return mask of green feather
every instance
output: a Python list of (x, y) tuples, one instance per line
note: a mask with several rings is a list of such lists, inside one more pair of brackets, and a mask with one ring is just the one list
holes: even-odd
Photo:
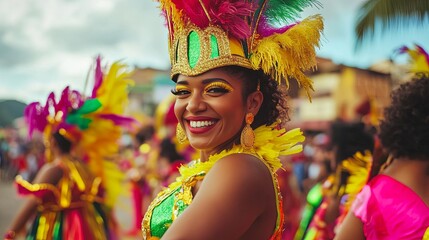
[(268, 20), (270, 24), (274, 24), (278, 23), (278, 24), (294, 22), (300, 17), (300, 12), (302, 12), (304, 8), (312, 6), (321, 7), (320, 1), (312, 0), (272, 0), (267, 2), (266, 8), (263, 14)]
[(66, 119), (66, 123), (75, 125), (79, 127), (79, 129), (84, 130), (88, 128), (90, 123), (93, 121), (89, 118), (85, 118), (84, 115), (95, 112), (97, 110), (102, 106), (101, 102), (97, 99), (89, 99), (84, 102), (84, 103), (80, 108), (75, 111), (73, 111), (67, 115)]
[(78, 109), (76, 111), (77, 114), (86, 114), (94, 112), (99, 109), (102, 105), (100, 101), (97, 99), (87, 99), (82, 106)]

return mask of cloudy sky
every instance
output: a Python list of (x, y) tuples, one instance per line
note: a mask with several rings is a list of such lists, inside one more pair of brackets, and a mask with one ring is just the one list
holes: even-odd
[[(167, 47), (167, 33), (155, 2), (150, 0), (46, 0), (42, 1), (32, 0), (0, 0), (0, 99), (15, 99), (28, 103), (32, 101), (43, 101), (51, 90), (58, 92), (69, 84), (73, 89), (83, 90), (86, 77), (93, 59), (99, 54), (103, 56), (105, 64), (120, 60), (132, 66), (161, 68), (165, 69), (169, 67)], [(410, 45), (415, 42), (429, 49), (429, 38), (423, 32), (428, 32), (429, 26), (417, 27), (382, 36), (376, 36), (374, 40), (364, 45), (359, 51), (355, 52), (353, 29), (356, 17), (356, 11), (365, 0), (320, 0), (324, 8), (319, 9), (307, 9), (302, 16), (319, 13), (325, 18), (325, 29), (321, 47), (318, 52), (319, 56), (331, 59), (335, 62), (363, 68), (389, 57), (394, 49), (405, 44)]]

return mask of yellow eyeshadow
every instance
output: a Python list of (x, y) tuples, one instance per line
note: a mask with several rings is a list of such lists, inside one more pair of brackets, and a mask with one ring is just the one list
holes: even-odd
[(207, 91), (211, 89), (212, 88), (221, 88), (227, 90), (231, 92), (234, 90), (230, 85), (223, 82), (211, 82), (213, 83), (209, 83), (205, 88), (205, 91)]
[(180, 85), (177, 85), (175, 88), (175, 90), (176, 92), (184, 90), (188, 90), (188, 87)]

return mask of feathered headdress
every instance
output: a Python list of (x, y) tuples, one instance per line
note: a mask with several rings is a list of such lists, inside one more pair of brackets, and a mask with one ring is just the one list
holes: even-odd
[[(47, 140), (53, 133), (58, 132), (67, 139), (73, 143), (74, 149), (85, 155), (82, 156), (93, 173), (97, 176), (101, 177), (103, 181), (111, 179), (111, 176), (107, 177), (106, 174), (110, 174), (115, 171), (106, 171), (108, 167), (105, 159), (117, 153), (118, 149), (118, 141), (121, 136), (123, 126), (131, 128), (136, 126), (137, 122), (133, 118), (124, 116), (124, 110), (128, 103), (128, 93), (127, 88), (134, 83), (129, 77), (131, 73), (125, 70), (125, 65), (118, 62), (112, 64), (107, 74), (104, 74), (101, 67), (101, 60), (99, 56), (96, 60), (94, 87), (89, 97), (85, 97), (80, 93), (67, 87), (62, 91), (60, 99), (56, 101), (54, 92), (50, 93), (44, 105), (38, 102), (31, 103), (25, 108), (24, 113), (25, 119), (28, 124), (28, 133), (31, 138), (35, 130), (41, 132)], [(47, 157), (49, 161), (49, 151)]]
[(233, 65), (256, 70), (261, 69), (273, 79), (279, 82), (285, 82), (288, 86), (288, 79), (293, 78), (308, 92), (313, 89), (311, 81), (303, 72), (316, 66), (315, 47), (319, 47), (319, 40), (323, 25), (321, 16), (317, 15), (309, 17), (300, 22), (294, 22), (304, 7), (320, 4), (315, 0), (233, 0), (229, 1), (219, 0), (159, 0), (161, 7), (166, 18), (169, 31), (169, 50), (172, 67), (172, 79), (179, 74), (194, 76), (218, 67)]
[(420, 46), (416, 44), (415, 43), (414, 49), (409, 48), (406, 46), (401, 47), (396, 51), (403, 55), (405, 53), (409, 55), (409, 61), (411, 65), (411, 72), (417, 75), (421, 75), (422, 74), (428, 76), (429, 76), (429, 54)]

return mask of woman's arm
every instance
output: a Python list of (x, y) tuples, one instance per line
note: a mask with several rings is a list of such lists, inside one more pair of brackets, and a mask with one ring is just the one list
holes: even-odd
[[(12, 219), (11, 224), (8, 231), (12, 231), (18, 233), (24, 230), (25, 226), (27, 222), (34, 214), (40, 201), (36, 197), (31, 195), (24, 203), (18, 212), (16, 216)], [(54, 185), (58, 182), (62, 175), (62, 169), (58, 166), (49, 164), (45, 164), (41, 169), (38, 174), (37, 174), (33, 183), (35, 184), (40, 183), (49, 183)]]
[(23, 231), (28, 219), (30, 219), (33, 215), (38, 205), (38, 200), (35, 196), (30, 196), (24, 203), (16, 215), (12, 220), (11, 224), (8, 230), (18, 234), (22, 231)]
[(357, 217), (354, 215), (352, 211), (349, 211), (346, 217), (343, 222), (340, 226), (338, 232), (335, 237), (334, 240), (346, 240), (350, 239), (359, 240), (364, 240), (365, 238), (363, 231), (363, 224), (361, 220)]
[[(246, 233), (255, 221), (267, 209), (267, 196), (274, 195), (273, 190), (271, 176), (266, 166), (258, 159), (249, 155), (237, 154), (227, 156), (216, 163), (204, 179), (193, 201), (187, 209), (175, 220), (162, 239), (174, 240), (183, 239), (189, 240), (196, 239), (238, 239)], [(274, 229), (275, 221), (273, 221), (272, 229)]]

